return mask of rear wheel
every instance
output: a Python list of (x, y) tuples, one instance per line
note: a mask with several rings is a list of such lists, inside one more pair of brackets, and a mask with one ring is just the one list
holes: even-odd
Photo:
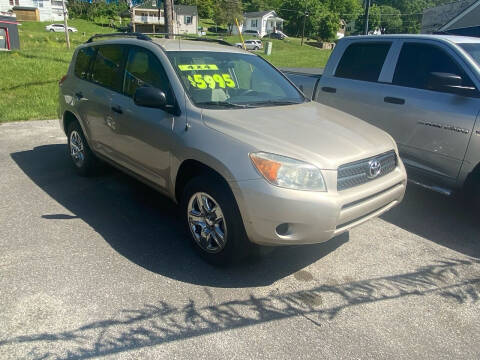
[(54, 29), (50, 29), (50, 32), (54, 32), (55, 30)]
[(181, 207), (190, 238), (196, 250), (206, 261), (215, 265), (227, 265), (241, 259), (249, 253), (251, 244), (248, 240), (243, 226), (243, 222), (236, 202), (230, 190), (226, 184), (215, 176), (202, 176), (192, 179), (186, 186), (183, 194)]
[(255, 50), (259, 50), (259, 47), (257, 46), (253, 49)]
[(94, 171), (97, 165), (97, 160), (95, 156), (89, 147), (82, 130), (78, 122), (74, 121), (69, 125), (67, 130), (69, 155), (76, 170), (80, 175), (85, 176), (91, 175)]

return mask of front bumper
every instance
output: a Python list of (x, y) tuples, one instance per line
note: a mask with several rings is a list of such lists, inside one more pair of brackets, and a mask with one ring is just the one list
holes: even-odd
[(398, 167), (388, 175), (358, 186), (340, 192), (336, 192), (336, 171), (324, 171), (328, 189), (334, 189), (327, 192), (313, 192), (293, 190), (276, 187), (269, 184), (263, 179), (234, 182), (230, 184), (238, 203), (248, 237), (252, 242), (263, 245), (286, 245), (319, 243), (324, 242), (358, 225), (387, 211), (399, 203), (403, 198), (406, 188), (406, 172), (400, 160)]

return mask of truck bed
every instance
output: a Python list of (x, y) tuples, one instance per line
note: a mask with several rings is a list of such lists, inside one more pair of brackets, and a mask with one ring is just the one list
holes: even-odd
[(315, 93), (322, 74), (323, 74), (324, 68), (279, 68), (305, 95), (311, 99), (313, 99)]

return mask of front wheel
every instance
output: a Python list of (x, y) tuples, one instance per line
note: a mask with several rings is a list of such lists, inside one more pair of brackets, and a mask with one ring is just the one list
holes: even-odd
[(235, 262), (247, 255), (251, 247), (245, 232), (241, 215), (235, 200), (227, 184), (214, 176), (202, 176), (192, 179), (186, 186), (183, 194), (181, 207), (190, 238), (196, 250), (206, 261), (215, 265), (227, 265)]
[(480, 211), (480, 173), (476, 172), (471, 174), (468, 178), (463, 191), (464, 199), (470, 208), (475, 211)]
[(50, 32), (54, 32), (55, 30), (54, 29), (50, 29)]

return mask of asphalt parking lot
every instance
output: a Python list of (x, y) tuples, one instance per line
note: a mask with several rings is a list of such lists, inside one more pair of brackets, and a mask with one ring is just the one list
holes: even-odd
[(467, 213), (457, 200), (409, 186), (404, 202), (388, 213), (324, 244), (312, 246), (278, 248), (231, 268), (218, 269), (204, 263), (188, 244), (173, 203), (142, 184), (109, 167), (93, 178), (81, 178), (75, 175), (66, 154), (66, 138), (59, 129), (57, 120), (0, 124), (0, 359), (86, 359), (106, 356), (113, 359), (234, 358), (336, 358), (420, 358), (425, 359), (480, 358), (480, 226), (478, 214)]

